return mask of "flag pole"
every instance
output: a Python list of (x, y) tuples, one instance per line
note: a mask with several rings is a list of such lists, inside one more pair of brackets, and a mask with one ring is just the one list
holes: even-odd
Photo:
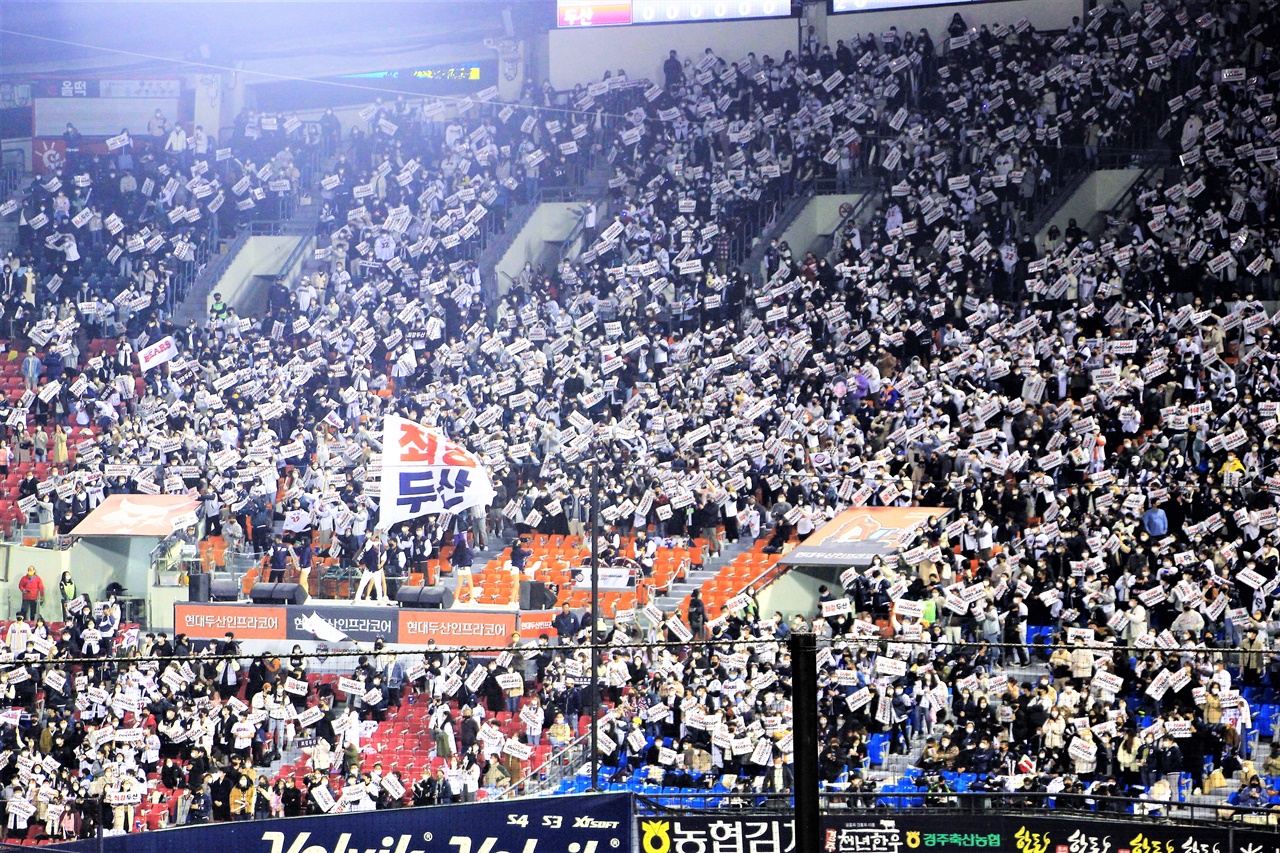
[(598, 546), (599, 524), (599, 474), (600, 462), (598, 455), (593, 461), (591, 476), (591, 496), (590, 503), (591, 525), (590, 541), (591, 547), (591, 596), (590, 623), (588, 636), (591, 646), (590, 696), (591, 706), (590, 723), (591, 779), (588, 791), (599, 792), (598, 712), (601, 703), (599, 695), (599, 656), (597, 628), (599, 616), (599, 555)]

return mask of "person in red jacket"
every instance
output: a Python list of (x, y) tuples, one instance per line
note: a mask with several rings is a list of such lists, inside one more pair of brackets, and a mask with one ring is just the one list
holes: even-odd
[(22, 601), (20, 612), (25, 615), (28, 620), (34, 621), (38, 617), (39, 605), (43, 605), (45, 596), (45, 588), (42, 580), (36, 573), (35, 566), (29, 566), (25, 574), (19, 581), (18, 585), (21, 593)]

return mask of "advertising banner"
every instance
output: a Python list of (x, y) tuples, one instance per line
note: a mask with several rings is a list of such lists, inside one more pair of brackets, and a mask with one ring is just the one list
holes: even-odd
[[(58, 845), (56, 849), (100, 853), (165, 853), (177, 849), (217, 849), (259, 853), (353, 853), (372, 850), (404, 853), (623, 853), (632, 849), (632, 802), (630, 794), (582, 794), (466, 804), (215, 824), (159, 830)], [(1242, 825), (1168, 825), (1115, 814), (1116, 820), (994, 813), (931, 813), (922, 808), (906, 812), (823, 814), (818, 853), (908, 853), (925, 850), (966, 851), (976, 849), (1014, 853), (1275, 853), (1276, 834)], [(705, 813), (635, 817), (640, 853), (800, 853), (790, 812), (759, 814), (710, 809)]]
[(437, 645), (450, 646), (495, 647), (507, 645), (516, 629), (517, 614), (513, 612), (463, 612), (409, 609), (399, 611), (397, 637), (400, 644), (425, 645), (428, 640), (435, 640)]
[(951, 510), (941, 507), (853, 507), (840, 513), (779, 561), (785, 565), (865, 566), (870, 564), (873, 556), (887, 557), (910, 543), (916, 530), (930, 518), (942, 519)]
[(344, 634), (346, 639), (359, 642), (371, 642), (381, 638), (391, 643), (396, 635), (397, 608), (387, 606), (373, 607), (348, 606), (340, 604), (325, 606), (321, 604), (314, 606), (309, 603), (305, 605), (285, 607), (288, 614), (285, 638), (292, 640), (312, 640), (317, 638), (330, 642), (339, 642)]
[(519, 630), (524, 640), (535, 638), (541, 634), (545, 633), (551, 638), (558, 637), (558, 630), (553, 627), (553, 621), (560, 612), (559, 610), (541, 610), (539, 611), (521, 611), (519, 618)]
[(226, 603), (175, 603), (175, 629), (194, 639), (221, 639), (228, 630), (235, 633), (237, 639), (272, 640), (317, 640), (329, 643), (348, 641), (370, 643), (380, 638), (391, 643), (425, 646), (430, 639), (440, 646), (461, 647), (491, 647), (507, 645), (516, 629), (517, 612), (403, 609), (389, 606), (359, 606), (331, 603), (279, 606)]
[(229, 630), (240, 640), (283, 640), (286, 636), (285, 626), (287, 619), (286, 608), (282, 606), (245, 606), (225, 604), (175, 603), (175, 632), (185, 634), (192, 639), (222, 639)]
[[(1252, 833), (1237, 829), (1232, 838), (1226, 828), (1177, 826), (1148, 823), (996, 814), (992, 812), (931, 814), (923, 809), (887, 817), (872, 814), (843, 816), (829, 813), (822, 816), (821, 853), (912, 853), (917, 850), (956, 853), (978, 849), (1006, 853), (1248, 853)], [(685, 853), (756, 853), (797, 850), (793, 818), (784, 812), (777, 815), (739, 815), (711, 812), (705, 814), (638, 819), (641, 852), (681, 851)]]
[(107, 837), (58, 847), (63, 850), (109, 853), (168, 853), (176, 849), (236, 851), (240, 853), (329, 853), (387, 850), (391, 853), (496, 853), (502, 851), (525, 853), (607, 853), (631, 850), (630, 799), (625, 793), (563, 797), (540, 797), (514, 801), (334, 814), (322, 816), (212, 824)]

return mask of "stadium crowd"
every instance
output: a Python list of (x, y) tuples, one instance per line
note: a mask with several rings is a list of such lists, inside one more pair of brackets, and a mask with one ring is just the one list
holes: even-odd
[[(522, 105), (477, 104), (456, 120), (401, 102), (374, 105), (321, 176), (319, 266), (293, 286), (275, 285), (262, 316), (244, 317), (218, 299), (205, 323), (171, 327), (163, 255), (241, 223), (244, 201), (299, 191), (289, 124), (246, 115), (227, 159), (208, 143), (136, 141), (36, 184), (21, 206), (23, 251), (5, 263), (5, 328), (30, 393), (9, 403), (1, 462), (47, 461), (20, 485), (24, 516), (65, 533), (110, 493), (196, 491), (211, 533), (272, 550), (271, 523), (302, 509), (306, 522), (292, 533), (300, 560), (385, 549), (416, 562), (458, 537), (484, 548), (511, 527), (531, 535), (581, 534), (589, 502), (583, 460), (602, 453), (609, 547), (646, 528), (659, 540), (704, 538), (712, 556), (727, 542), (763, 538), (776, 553), (850, 505), (946, 506), (894, 560), (846, 572), (815, 613), (759, 615), (749, 594), (713, 614), (695, 597), (687, 612), (593, 627), (564, 612), (554, 647), (539, 639), (487, 659), (444, 651), (409, 657), (372, 648), (345, 682), (316, 678), (300, 653), (243, 659), (232, 635), (190, 663), (186, 638), (129, 634), (115, 605), (69, 596), (60, 631), (24, 618), (9, 627), (0, 751), (10, 833), (126, 831), (171, 791), (177, 822), (461, 801), (521, 784), (530, 747), (573, 742), (600, 701), (609, 705), (599, 742), (613, 781), (755, 793), (790, 787), (790, 661), (777, 640), (800, 628), (824, 636), (821, 699), (824, 780), (870, 794), (881, 749), (908, 755), (935, 796), (960, 783), (1002, 790), (1135, 793), (1166, 800), (1184, 773), (1208, 792), (1214, 772), (1280, 775), (1280, 756), (1246, 755), (1280, 668), (1277, 527), (1277, 345), (1262, 301), (1276, 295), (1276, 22), (1269, 9), (1115, 1), (1053, 37), (1022, 24), (972, 31), (959, 20), (936, 51), (929, 34), (890, 34), (774, 58), (672, 57), (659, 84), (613, 75), (559, 100), (532, 92)], [(609, 215), (586, 223), (586, 251), (551, 271), (527, 270), (495, 304), (486, 304), (471, 249), (483, 219), (536, 192), (543, 175), (593, 163), (611, 164)], [(382, 529), (371, 483), (384, 414), (428, 422), (485, 458), (499, 495), (490, 511)], [(849, 189), (857, 176), (881, 180), (888, 194), (869, 220), (846, 223), (829, 260), (768, 246), (765, 280), (723, 266), (728, 237), (753, 207), (823, 179)], [(1173, 155), (1135, 195), (1135, 214), (1037, 239), (1026, 231), (1044, 192), (1079, 164), (1125, 163), (1154, 147)], [(437, 762), (417, 779), (377, 762), (377, 730), (413, 700), (425, 706)], [(603, 696), (586, 696), (580, 638), (595, 631), (620, 647), (606, 656)], [(183, 355), (136, 379), (133, 354), (172, 333)], [(80, 229), (108, 275), (79, 275)], [(690, 636), (715, 642), (692, 650), (625, 643)], [(272, 761), (299, 748), (308, 756), (300, 777)], [(342, 136), (324, 119), (304, 145)]]

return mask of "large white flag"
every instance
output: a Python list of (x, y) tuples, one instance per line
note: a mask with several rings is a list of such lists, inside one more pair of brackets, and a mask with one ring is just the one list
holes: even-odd
[(395, 416), (387, 416), (384, 421), (380, 502), (380, 525), (386, 527), (404, 520), (426, 514), (460, 511), (475, 506), (488, 506), (494, 501), (495, 493), (488, 474), (479, 458), (457, 443), (418, 423)]
[(144, 373), (149, 370), (172, 359), (178, 355), (178, 348), (172, 336), (166, 336), (155, 343), (138, 351), (138, 358), (140, 366), (140, 371)]

